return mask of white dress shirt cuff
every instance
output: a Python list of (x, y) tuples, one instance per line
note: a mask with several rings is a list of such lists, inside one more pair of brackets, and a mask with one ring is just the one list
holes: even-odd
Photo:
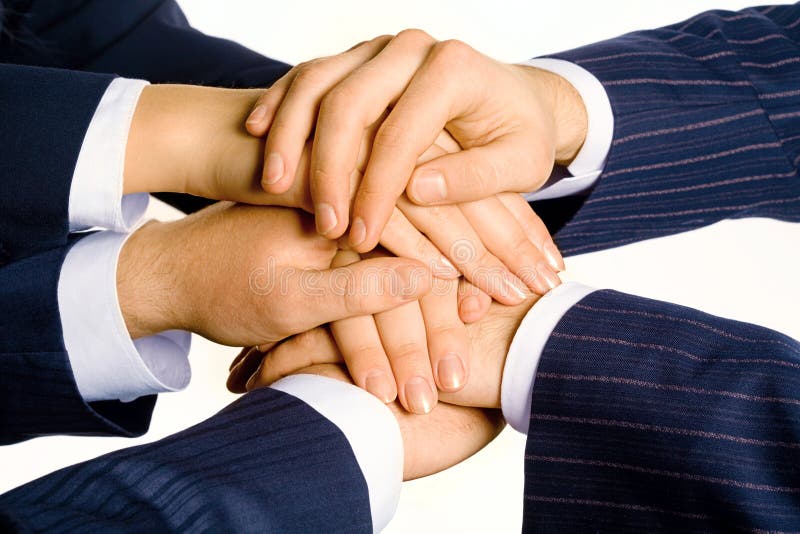
[(146, 192), (122, 196), (126, 146), (131, 123), (140, 94), (148, 82), (134, 79), (116, 78), (111, 82), (98, 105), (85, 135), (72, 178), (69, 201), (69, 214), (70, 230), (75, 231), (95, 227), (99, 227), (121, 232), (127, 232), (138, 223), (148, 206), (149, 196)]
[(593, 186), (603, 170), (613, 140), (614, 120), (612, 109), (605, 89), (596, 77), (588, 71), (573, 63), (562, 60), (547, 58), (536, 58), (523, 63), (559, 75), (573, 85), (580, 95), (586, 108), (588, 123), (586, 138), (582, 147), (573, 162), (566, 168), (570, 175), (559, 179), (537, 191), (525, 194), (526, 200), (531, 201), (562, 197), (583, 193)]
[(382, 402), (361, 388), (333, 379), (316, 375), (300, 374), (278, 380), (271, 387), (299, 398), (337, 426), (347, 438), (367, 483), (374, 533), (384, 529), (393, 516), (399, 501), (403, 472), (404, 450), (399, 426), (393, 414)]
[(537, 302), (527, 313), (514, 336), (506, 359), (501, 386), (501, 405), (503, 414), (507, 422), (517, 431), (527, 434), (529, 427), (532, 391), (538, 364), (545, 346), (552, 332), (569, 309), (596, 289), (574, 282), (567, 282), (550, 291)]
[(84, 237), (70, 249), (62, 266), (58, 287), (58, 302), (65, 346), (78, 389), (85, 401), (112, 400), (129, 401), (145, 395), (182, 389), (188, 384), (191, 374), (188, 358), (191, 338), (189, 332), (169, 331), (133, 341), (127, 330), (117, 297), (116, 269), (120, 251), (129, 235), (105, 231)]

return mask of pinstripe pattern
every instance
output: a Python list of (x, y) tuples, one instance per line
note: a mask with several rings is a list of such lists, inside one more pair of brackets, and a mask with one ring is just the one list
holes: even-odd
[(525, 531), (569, 531), (584, 530), (618, 532), (683, 531), (795, 531), (800, 529), (800, 342), (757, 326), (716, 318), (691, 309), (609, 291), (591, 293), (564, 316), (545, 347), (534, 384), (530, 429), (526, 450)]
[(32, 531), (83, 532), (373, 532), (366, 483), (347, 440), (336, 426), (298, 399), (276, 390), (260, 389), (245, 396), (209, 420), (155, 443), (126, 449), (55, 472), (0, 497), (0, 531), (23, 527)]
[(597, 77), (607, 90), (615, 118), (614, 139), (605, 168), (594, 190), (574, 216), (555, 236), (564, 254), (579, 254), (689, 230), (728, 218), (767, 217), (800, 222), (800, 179), (797, 174), (800, 146), (800, 5), (748, 9), (740, 13), (716, 12), (703, 13), (683, 23), (656, 30), (638, 32), (554, 56), (579, 64)]

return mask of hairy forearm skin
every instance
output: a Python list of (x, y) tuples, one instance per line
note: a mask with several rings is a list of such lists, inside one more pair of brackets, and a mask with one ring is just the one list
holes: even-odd
[(251, 179), (255, 185), (260, 179), (263, 148), (263, 141), (248, 135), (243, 126), (250, 109), (262, 90), (235, 90), (183, 85), (150, 85), (143, 90), (133, 117), (126, 152), (123, 190), (124, 194), (140, 192), (176, 192), (220, 198), (219, 192), (224, 192), (225, 184), (218, 183), (228, 177)]
[(531, 84), (531, 90), (539, 92), (549, 101), (549, 109), (553, 110), (553, 125), (555, 133), (555, 163), (564, 166), (569, 165), (579, 152), (585, 140), (588, 127), (588, 115), (583, 101), (579, 93), (567, 80), (551, 72), (528, 66), (519, 66), (527, 76)]

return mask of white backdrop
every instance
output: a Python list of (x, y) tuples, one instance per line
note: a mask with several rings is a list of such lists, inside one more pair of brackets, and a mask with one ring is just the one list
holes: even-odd
[[(513, 61), (578, 46), (636, 29), (661, 26), (712, 8), (739, 9), (751, 3), (741, 0), (602, 1), (563, 0), (545, 1), (406, 0), (402, 3), (359, 0), (267, 2), (252, 0), (181, 0), (181, 4), (194, 26), (208, 33), (233, 39), (266, 54), (292, 63), (338, 52), (373, 36), (412, 27), (423, 28), (437, 38), (457, 38), (496, 58)], [(800, 226), (757, 218), (725, 222), (690, 233), (630, 245), (622, 248), (569, 258), (564, 279), (574, 279), (599, 287), (608, 287), (697, 307), (719, 315), (758, 323), (800, 338), (800, 285), (795, 278), (800, 271)], [(386, 532), (453, 533), (518, 532), (521, 524), (524, 438), (507, 429), (498, 439), (469, 461), (438, 475), (405, 484), (397, 513)], [(115, 449), (155, 440), (205, 419), (235, 398), (223, 388), (228, 364), (237, 351), (195, 338), (191, 357), (194, 377), (187, 391), (160, 396), (150, 433), (140, 439), (53, 437), (0, 448), (0, 492), (62, 467)], [(177, 217), (174, 211), (155, 202), (150, 215), (161, 218)]]

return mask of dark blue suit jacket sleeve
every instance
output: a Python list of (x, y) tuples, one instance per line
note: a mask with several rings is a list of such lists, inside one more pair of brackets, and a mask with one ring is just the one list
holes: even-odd
[(211, 37), (191, 27), (175, 0), (68, 0), (56, 2), (49, 0), (6, 0), (7, 13), (3, 37), (0, 41), (0, 62), (17, 63), (115, 74), (126, 77), (141, 78), (157, 83), (179, 83), (236, 87), (268, 87), (290, 68), (284, 63), (267, 58), (232, 41)]
[(529, 433), (526, 449), (525, 527), (531, 531), (554, 532), (598, 531), (621, 532), (796, 531), (800, 522), (800, 343), (766, 328), (714, 317), (692, 309), (610, 291), (590, 293), (561, 319), (544, 349), (534, 382)]
[[(167, 81), (235, 86), (267, 86), (288, 69), (285, 64), (270, 60), (232, 42), (206, 36), (190, 27), (174, 1), (80, 1), (61, 2), (41, 1), (15, 1), (0, 3), (4, 19), (0, 40), (0, 181), (3, 185), (0, 206), (0, 444), (44, 434), (59, 433), (137, 435), (146, 430), (154, 398), (146, 398), (130, 404), (111, 402), (85, 405), (77, 391), (64, 347), (58, 314), (57, 289), (58, 274), (70, 242), (68, 212), (71, 179), (83, 139), (98, 103), (115, 73), (160, 82)], [(41, 387), (43, 379), (50, 387)]]
[(345, 436), (334, 424), (293, 396), (268, 388), (251, 392), (206, 422), (152, 444), (130, 448), (61, 470), (0, 496), (0, 531), (55, 532), (372, 532), (369, 498), (366, 482)]
[(689, 230), (727, 218), (766, 217), (800, 222), (800, 178), (797, 173), (800, 146), (800, 4), (749, 9), (739, 12), (708, 11), (685, 22), (655, 30), (637, 32), (554, 56), (579, 64), (597, 77), (608, 93), (615, 119), (614, 139), (599, 183), (555, 239), (565, 254), (583, 253)]

